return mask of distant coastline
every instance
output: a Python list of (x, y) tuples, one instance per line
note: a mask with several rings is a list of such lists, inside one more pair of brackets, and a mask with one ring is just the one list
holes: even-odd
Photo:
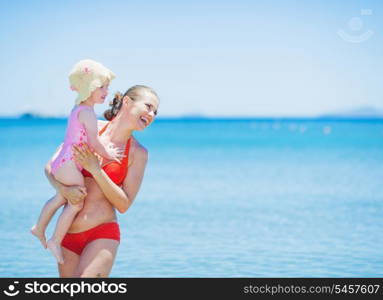
[(379, 109), (371, 106), (360, 106), (362, 107), (358, 107), (346, 110), (343, 110), (336, 112), (329, 113), (321, 116), (321, 117), (328, 118), (335, 118), (340, 119), (338, 118), (357, 119), (362, 119), (369, 118), (378, 119), (383, 118), (383, 109)]
[[(324, 114), (316, 116), (208, 116), (200, 114), (196, 114), (175, 116), (158, 116), (156, 119), (166, 121), (201, 121), (234, 120), (244, 121), (249, 120), (282, 121), (296, 120), (309, 121), (321, 121), (350, 120), (354, 121), (361, 120), (383, 120), (383, 110), (372, 107), (366, 106), (352, 109)], [(17, 115), (0, 116), (0, 119), (25, 120), (65, 120), (67, 116), (53, 116), (45, 115), (33, 112), (27, 112)], [(97, 118), (103, 119), (102, 114)]]
[[(287, 117), (257, 116), (249, 117), (251, 116), (237, 117), (181, 117), (159, 117), (155, 120), (159, 121), (174, 122), (188, 122), (231, 121), (260, 121), (277, 122), (300, 121), (313, 121), (311, 122), (320, 121), (383, 121), (383, 116), (339, 116), (329, 116), (307, 117)], [(65, 121), (68, 119), (65, 117), (55, 117), (28, 115), (23, 115), (19, 116), (0, 116), (0, 120), (25, 121), (47, 121), (52, 120), (61, 121)], [(98, 119), (105, 119), (101, 116), (98, 116)]]

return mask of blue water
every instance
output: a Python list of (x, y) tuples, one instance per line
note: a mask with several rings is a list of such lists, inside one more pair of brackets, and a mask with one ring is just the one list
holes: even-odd
[[(135, 135), (149, 151), (149, 160), (143, 184), (134, 204), (127, 213), (119, 216), (122, 233), (122, 240), (111, 276), (118, 277), (383, 277), (383, 121), (241, 120), (157, 120), (150, 128)], [(43, 204), (54, 192), (43, 175), (44, 165), (64, 136), (65, 120), (12, 120), (0, 119), (0, 153), (1, 161), (0, 184), (2, 207), (0, 211), (0, 277), (58, 277), (54, 260), (29, 233), (29, 228), (35, 221)], [(47, 233), (53, 232), (53, 221)]]

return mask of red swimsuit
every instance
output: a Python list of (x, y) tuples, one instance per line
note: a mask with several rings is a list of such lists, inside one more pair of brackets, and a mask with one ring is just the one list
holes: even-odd
[[(104, 223), (85, 231), (76, 233), (67, 233), (62, 241), (61, 245), (67, 249), (72, 251), (80, 256), (87, 244), (94, 240), (99, 239), (110, 239), (120, 241), (120, 232), (118, 223), (114, 222), (110, 222), (108, 223)], [(120, 185), (122, 184), (126, 176), (128, 168), (128, 157), (131, 141), (130, 137), (126, 146), (125, 152), (125, 156), (122, 160), (120, 164), (114, 161), (108, 163), (102, 167), (102, 168), (109, 177), (115, 184)], [(82, 173), (84, 177), (92, 177), (92, 175), (83, 168)], [(105, 127), (100, 130), (99, 135), (103, 133), (107, 127), (109, 123), (107, 123)]]

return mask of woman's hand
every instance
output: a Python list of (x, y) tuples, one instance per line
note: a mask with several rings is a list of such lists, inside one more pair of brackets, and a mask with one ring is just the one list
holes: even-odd
[(79, 146), (73, 145), (72, 148), (74, 156), (75, 161), (78, 163), (85, 169), (92, 174), (100, 170), (100, 165), (99, 160), (94, 152), (90, 150), (87, 144), (82, 144)]
[(83, 201), (87, 194), (86, 189), (84, 186), (67, 186), (61, 185), (59, 191), (62, 196), (69, 202), (74, 205), (78, 204)]

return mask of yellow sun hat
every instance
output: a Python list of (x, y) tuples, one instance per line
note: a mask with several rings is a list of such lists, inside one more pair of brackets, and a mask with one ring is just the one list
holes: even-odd
[(78, 105), (90, 97), (93, 91), (97, 88), (102, 86), (116, 77), (116, 75), (110, 70), (104, 66), (102, 64), (90, 59), (84, 59), (75, 64), (69, 75), (70, 85), (71, 89), (78, 92), (78, 96), (75, 101), (75, 104)]

